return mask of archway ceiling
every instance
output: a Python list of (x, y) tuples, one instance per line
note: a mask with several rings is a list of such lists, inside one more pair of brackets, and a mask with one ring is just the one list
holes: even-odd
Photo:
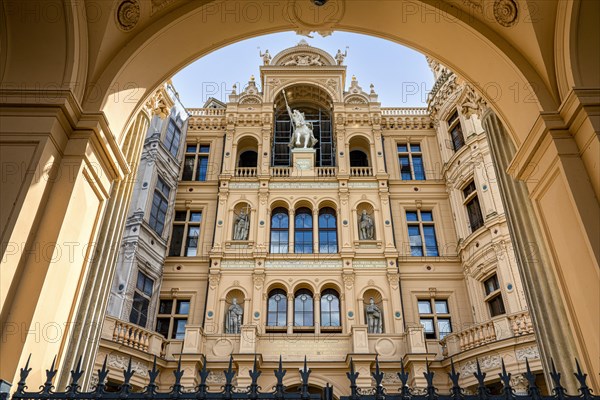
[[(273, 32), (290, 31), (329, 33), (335, 29), (377, 36), (403, 44), (436, 58), (479, 88), (506, 124), (518, 144), (528, 133), (540, 109), (555, 110), (559, 102), (556, 80), (554, 76), (554, 33), (556, 1), (517, 0), (519, 22), (511, 27), (502, 26), (494, 18), (493, 1), (475, 0), (404, 0), (382, 1), (360, 0), (331, 0), (315, 15), (308, 14), (314, 8), (309, 0), (294, 0), (275, 2), (268, 0), (247, 1), (165, 0), (138, 1), (140, 6), (139, 20), (131, 30), (124, 32), (117, 27), (116, 8), (118, 1), (93, 2), (94, 17), (66, 18), (62, 25), (56, 21), (34, 21), (36, 26), (20, 22), (18, 13), (2, 14), (9, 20), (2, 39), (11, 38), (10, 47), (3, 47), (3, 82), (60, 82), (78, 93), (83, 84), (87, 89), (82, 102), (85, 111), (105, 111), (115, 136), (119, 135), (134, 111), (159, 84), (196, 59), (210, 52), (240, 40)], [(80, 3), (51, 0), (62, 5), (67, 16), (82, 14)], [(297, 4), (303, 16), (290, 12), (291, 4)], [(23, 65), (42, 63), (46, 67), (23, 69)], [(65, 40), (65, 31), (74, 36), (77, 40)], [(536, 95), (532, 95), (529, 83), (535, 88)], [(28, 62), (33, 54), (37, 63)]]

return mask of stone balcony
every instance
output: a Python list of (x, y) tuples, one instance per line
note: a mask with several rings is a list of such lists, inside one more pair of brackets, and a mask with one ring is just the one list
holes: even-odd
[(511, 338), (516, 338), (534, 333), (533, 328), (532, 321), (528, 311), (524, 311), (518, 313), (507, 315), (497, 317), (489, 321), (469, 327), (469, 328), (456, 332), (450, 334), (440, 341), (443, 350), (442, 353), (444, 357), (450, 357), (470, 350), (479, 348), (485, 345)]
[(182, 344), (182, 340), (167, 340), (159, 333), (145, 329), (137, 325), (106, 315), (104, 321), (101, 337), (103, 341), (102, 347), (109, 347), (113, 350), (118, 350), (119, 352), (135, 356), (140, 355), (139, 352), (163, 358), (174, 359), (173, 355), (180, 352)]

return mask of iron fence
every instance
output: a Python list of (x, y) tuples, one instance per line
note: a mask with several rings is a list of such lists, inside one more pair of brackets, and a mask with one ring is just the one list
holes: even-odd
[[(203, 355), (202, 369), (198, 371), (200, 382), (198, 386), (186, 390), (181, 383), (184, 372), (181, 368), (181, 359), (173, 372), (175, 380), (169, 391), (160, 392), (156, 382), (159, 373), (155, 358), (152, 369), (148, 371), (149, 382), (140, 393), (132, 390), (131, 380), (135, 373), (132, 369), (131, 357), (127, 369), (123, 370), (123, 382), (117, 391), (107, 391), (107, 379), (109, 372), (105, 361), (98, 373), (98, 382), (93, 391), (82, 391), (79, 382), (83, 374), (80, 359), (75, 370), (71, 370), (71, 381), (65, 391), (54, 391), (53, 380), (57, 372), (54, 361), (50, 370), (46, 370), (46, 382), (41, 386), (39, 391), (27, 391), (27, 378), (30, 372), (29, 361), (20, 371), (20, 378), (15, 392), (11, 397), (6, 393), (0, 393), (0, 400), (52, 400), (93, 400), (105, 399), (110, 400), (162, 400), (166, 399), (191, 400), (334, 400), (334, 388), (328, 384), (320, 393), (311, 393), (309, 389), (309, 378), (311, 373), (305, 357), (303, 368), (299, 370), (301, 383), (297, 391), (288, 391), (283, 382), (286, 373), (280, 356), (278, 368), (273, 372), (278, 383), (269, 391), (263, 391), (257, 382), (262, 372), (258, 368), (255, 356), (253, 369), (248, 372), (252, 382), (247, 388), (236, 388), (233, 383), (236, 373), (232, 366), (234, 358), (230, 357), (228, 369), (224, 370), (225, 382), (219, 391), (210, 391), (206, 381), (210, 373), (206, 367), (206, 360)], [(477, 371), (473, 374), (477, 381), (477, 388), (474, 394), (467, 394), (459, 382), (460, 374), (455, 371), (454, 365), (451, 361), (451, 371), (448, 375), (452, 385), (450, 393), (441, 395), (433, 384), (434, 372), (430, 371), (428, 365), (424, 377), (428, 386), (422, 390), (408, 388), (409, 374), (400, 361), (400, 371), (396, 374), (400, 381), (399, 390), (391, 394), (383, 385), (384, 374), (376, 357), (375, 370), (371, 372), (373, 387), (369, 389), (360, 389), (357, 384), (359, 373), (355, 369), (351, 358), (349, 370), (346, 374), (349, 381), (349, 395), (340, 396), (340, 400), (576, 400), (600, 400), (600, 396), (594, 395), (586, 382), (587, 374), (583, 373), (577, 362), (577, 370), (574, 374), (579, 384), (578, 394), (568, 394), (561, 382), (561, 373), (557, 372), (553, 363), (550, 375), (553, 382), (551, 395), (543, 395), (536, 383), (536, 376), (530, 369), (528, 361), (526, 360), (527, 371), (523, 374), (528, 383), (527, 393), (517, 394), (510, 384), (512, 374), (507, 372), (502, 360), (502, 372), (498, 374), (503, 387), (501, 394), (492, 395), (485, 383), (486, 373), (482, 371), (477, 360)]]

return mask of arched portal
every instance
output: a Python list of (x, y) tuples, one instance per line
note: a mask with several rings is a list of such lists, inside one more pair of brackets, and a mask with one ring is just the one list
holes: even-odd
[[(35, 131), (19, 121), (4, 126), (10, 136), (37, 133), (61, 137), (35, 158), (16, 159), (15, 164), (60, 163), (74, 130), (96, 135), (93, 146), (99, 157), (117, 171), (105, 177), (107, 186), (129, 173), (122, 152), (128, 127), (133, 125), (138, 111), (159, 84), (196, 58), (241, 39), (266, 33), (293, 30), (301, 32), (344, 30), (378, 36), (413, 47), (443, 62), (478, 88), (501, 119), (518, 150), (512, 166), (514, 174), (527, 181), (532, 192), (536, 183), (517, 169), (523, 169), (533, 160), (540, 176), (559, 177), (537, 192), (548, 192), (548, 188), (567, 194), (553, 202), (559, 210), (570, 210), (573, 223), (582, 225), (577, 236), (582, 238), (592, 273), (580, 274), (575, 278), (561, 275), (572, 265), (558, 233), (564, 227), (548, 224), (549, 198), (535, 198), (536, 215), (544, 227), (543, 241), (553, 248), (556, 255), (551, 267), (564, 263), (555, 273), (562, 279), (562, 287), (553, 289), (574, 314), (568, 319), (574, 327), (586, 322), (576, 315), (574, 303), (590, 282), (597, 280), (597, 228), (588, 226), (597, 214), (598, 179), (584, 179), (598, 176), (596, 157), (586, 155), (598, 149), (597, 127), (583, 111), (582, 98), (591, 98), (572, 84), (597, 84), (597, 42), (599, 25), (593, 19), (598, 7), (596, 1), (542, 2), (543, 18), (534, 18), (534, 2), (514, 2), (517, 15), (492, 15), (487, 7), (472, 7), (480, 2), (411, 1), (405, 0), (386, 2), (329, 0), (327, 12), (315, 13), (310, 1), (297, 5), (304, 10), (275, 6), (267, 0), (251, 3), (259, 10), (250, 15), (244, 2), (144, 2), (138, 13), (118, 14), (118, 1), (96, 2), (94, 7), (80, 7), (78, 2), (59, 3), (57, 18), (23, 18), (32, 2), (7, 2), (18, 11), (2, 13), (0, 56), (3, 102), (16, 108), (27, 105), (31, 122), (40, 117), (35, 103), (57, 110), (61, 123), (51, 127), (40, 123)], [(21, 194), (2, 203), (10, 205), (1, 229), (10, 242), (56, 242), (62, 231), (34, 222), (57, 203), (49, 199), (67, 198), (55, 207), (65, 213), (69, 200), (60, 180), (52, 185), (18, 181), (8, 183), (7, 191)], [(15, 309), (31, 318), (45, 312), (37, 307), (55, 296), (40, 278), (32, 280), (27, 271), (48, 270), (49, 262), (30, 261), (29, 255), (20, 255), (4, 269), (12, 274), (2, 295), (8, 297), (2, 310), (2, 324)], [(92, 243), (119, 219), (119, 207), (108, 209), (106, 200), (110, 192), (103, 187), (98, 192), (98, 201), (88, 207), (105, 226), (99, 231), (83, 232), (74, 239)], [(575, 162), (546, 174), (542, 161), (555, 164), (561, 162), (547, 126), (549, 118), (557, 135), (583, 133), (591, 136), (584, 146), (561, 137), (571, 148), (566, 155)], [(74, 297), (105, 299), (106, 292), (85, 293), (88, 261), (78, 260), (84, 294), (72, 292)], [(24, 300), (15, 293), (22, 276), (29, 276), (31, 289)], [(61, 226), (77, 226), (77, 216), (61, 214)], [(50, 361), (55, 349), (75, 347), (58, 343), (42, 356)], [(8, 368), (15, 370), (17, 364), (23, 365), (26, 355), (16, 355)], [(67, 311), (47, 318), (61, 322), (70, 320)], [(570, 126), (575, 116), (583, 118), (582, 128)], [(543, 141), (551, 142), (536, 154), (534, 150)], [(556, 4), (561, 4), (560, 21), (555, 19)], [(110, 274), (92, 282), (110, 282)], [(24, 200), (29, 188), (36, 199)], [(123, 195), (117, 204), (127, 204), (127, 194)], [(97, 324), (93, 317), (83, 325)], [(569, 104), (559, 109), (559, 105), (569, 99)], [(577, 338), (583, 344), (588, 334)], [(319, 14), (313, 21), (305, 17)], [(553, 40), (563, 41), (559, 47)]]

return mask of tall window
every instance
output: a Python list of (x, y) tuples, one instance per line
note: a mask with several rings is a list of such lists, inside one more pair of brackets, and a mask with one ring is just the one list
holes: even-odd
[(354, 151), (350, 151), (350, 166), (353, 167), (368, 167), (369, 165), (368, 157), (366, 153), (361, 150), (352, 150)]
[(180, 141), (181, 132), (179, 128), (173, 120), (169, 120), (169, 122), (166, 133), (164, 138), (163, 143), (167, 150), (175, 157), (177, 157)]
[(334, 289), (328, 289), (323, 291), (321, 295), (321, 327), (326, 328), (333, 328), (341, 326), (340, 319), (340, 306), (339, 295)]
[(474, 181), (471, 181), (463, 190), (464, 197), (465, 199), (464, 203), (466, 207), (470, 226), (472, 233), (478, 229), (484, 225), (484, 220), (482, 214), (480, 205), (477, 194), (476, 187)]
[(415, 144), (407, 143), (405, 144), (398, 144), (397, 148), (402, 180), (425, 180), (425, 174), (421, 146), (420, 144)]
[(170, 299), (161, 299), (159, 305), (157, 320), (156, 331), (168, 339), (184, 339), (185, 331), (190, 310), (190, 300)]
[(272, 327), (285, 327), (287, 324), (287, 299), (286, 292), (280, 289), (276, 289), (269, 292), (268, 305), (267, 326)]
[(439, 256), (437, 242), (433, 220), (432, 211), (425, 211), (417, 210), (415, 211), (407, 211), (406, 215), (411, 253), (412, 256)]
[(485, 295), (486, 293), (485, 301), (488, 305), (491, 317), (493, 317), (504, 314), (506, 313), (501, 293), (499, 282), (496, 273), (484, 281)]
[(196, 256), (198, 252), (198, 243), (200, 232), (200, 226), (202, 219), (202, 212), (198, 211), (188, 211), (176, 211), (174, 219), (170, 245), (169, 250), (169, 256), (183, 256), (185, 257)]
[(465, 141), (459, 116), (456, 110), (447, 120), (448, 125), (448, 129), (450, 134), (454, 151), (457, 151), (465, 145)]
[(158, 177), (153, 197), (152, 206), (149, 218), (149, 225), (158, 235), (162, 235), (167, 212), (170, 189), (164, 181), (159, 177)]
[(311, 210), (307, 208), (299, 208), (295, 215), (295, 228), (294, 245), (295, 253), (313, 253), (313, 223)]
[(423, 300), (418, 300), (418, 307), (420, 319), (420, 322), (424, 329), (426, 339), (442, 339), (447, 335), (452, 332), (450, 315), (447, 300), (431, 299), (425, 299)]
[(273, 212), (271, 220), (271, 238), (270, 245), (271, 253), (288, 253), (289, 231), (289, 219), (287, 210), (283, 208), (276, 208)]
[(186, 153), (184, 161), (182, 176), (182, 181), (207, 181), (208, 165), (208, 161), (210, 150), (210, 145), (204, 145), (188, 144), (186, 147)]
[(129, 320), (130, 322), (140, 326), (145, 327), (147, 322), (148, 312), (153, 290), (154, 281), (143, 273), (138, 271), (136, 286), (134, 293), (133, 302)]
[(295, 295), (294, 308), (294, 326), (301, 327), (312, 326), (314, 325), (313, 310), (313, 300), (312, 293), (306, 289), (302, 289), (297, 291)]
[(337, 231), (335, 211), (331, 208), (327, 207), (320, 210), (318, 222), (319, 224), (319, 253), (337, 253)]

